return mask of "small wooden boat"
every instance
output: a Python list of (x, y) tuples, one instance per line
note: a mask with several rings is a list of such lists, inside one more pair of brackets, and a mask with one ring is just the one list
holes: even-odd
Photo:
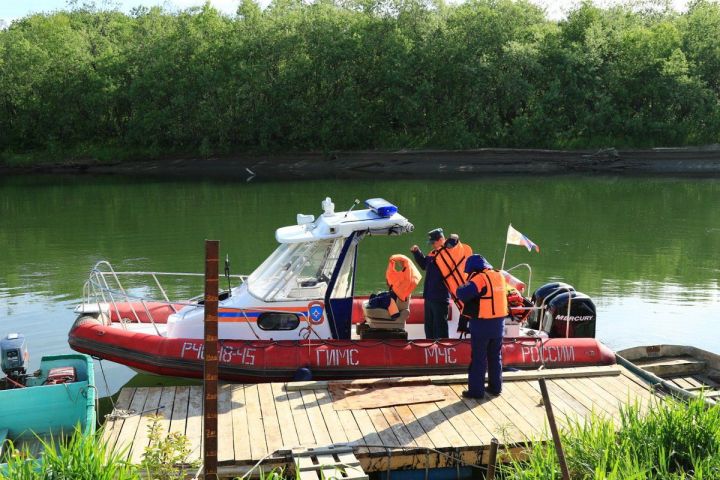
[(664, 382), (663, 386), (667, 388), (673, 393), (679, 393), (675, 389), (685, 392), (691, 396), (702, 394), (705, 399), (715, 402), (720, 399), (720, 355), (715, 354), (695, 347), (676, 345), (655, 345), (651, 346), (642, 346), (625, 349), (617, 352), (618, 363), (622, 364), (644, 377), (652, 383)]
[(92, 359), (88, 355), (78, 354), (47, 356), (42, 358), (39, 370), (31, 374), (25, 374), (26, 352), (22, 335), (12, 334), (2, 339), (0, 350), (3, 370), (7, 376), (0, 379), (0, 465), (10, 440), (15, 449), (35, 455), (43, 449), (42, 441), (49, 441), (52, 437), (56, 443), (65, 435), (71, 435), (78, 426), (86, 434), (94, 433), (96, 426), (96, 415), (95, 404), (96, 394)]

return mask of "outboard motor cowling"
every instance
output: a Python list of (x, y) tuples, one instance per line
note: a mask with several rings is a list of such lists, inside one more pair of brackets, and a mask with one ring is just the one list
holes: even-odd
[(527, 326), (533, 329), (540, 329), (542, 328), (544, 316), (546, 308), (550, 301), (558, 295), (570, 291), (575, 291), (574, 287), (566, 283), (560, 282), (551, 282), (540, 287), (533, 293), (531, 300), (534, 306), (538, 308), (538, 309), (532, 311)]
[(580, 292), (574, 291), (570, 292), (566, 291), (555, 296), (547, 305), (545, 315), (544, 328), (552, 338), (560, 338), (566, 337), (574, 338), (594, 338), (596, 331), (596, 308), (590, 297)]

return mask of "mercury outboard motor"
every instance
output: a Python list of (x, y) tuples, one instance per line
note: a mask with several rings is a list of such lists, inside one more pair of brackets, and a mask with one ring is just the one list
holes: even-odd
[(574, 338), (594, 338), (596, 331), (596, 308), (590, 297), (582, 293), (574, 291), (570, 292), (566, 291), (555, 296), (547, 305), (544, 323), (544, 329), (548, 332), (550, 337), (557, 338), (567, 337)]
[(26, 362), (28, 357), (27, 348), (24, 335), (15, 333), (11, 333), (4, 338), (0, 339), (0, 367), (10, 381), (6, 382), (10, 388), (14, 385), (24, 385), (24, 381), (26, 376)]
[(552, 282), (539, 287), (533, 294), (531, 300), (534, 306), (539, 308), (532, 311), (531, 315), (528, 321), (527, 327), (533, 329), (541, 329), (543, 325), (547, 306), (551, 300), (560, 294), (575, 290), (571, 285), (561, 282)]

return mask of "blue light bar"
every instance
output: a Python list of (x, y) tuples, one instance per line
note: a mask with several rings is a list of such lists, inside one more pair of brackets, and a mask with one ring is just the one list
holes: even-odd
[(386, 200), (381, 198), (373, 198), (365, 201), (365, 205), (369, 208), (375, 213), (379, 216), (385, 218), (390, 217), (396, 213), (397, 213), (398, 209), (397, 207)]

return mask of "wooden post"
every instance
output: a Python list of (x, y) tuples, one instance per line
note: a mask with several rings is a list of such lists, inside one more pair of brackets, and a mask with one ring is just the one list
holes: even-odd
[(570, 480), (569, 473), (562, 446), (549, 397), (548, 392), (544, 378), (539, 378), (539, 382), (543, 400), (551, 431), (553, 440), (561, 469), (563, 480)]
[(204, 322), (204, 417), (203, 444), (203, 463), (205, 480), (217, 480), (218, 453), (217, 436), (218, 398), (218, 298), (219, 284), (218, 270), (219, 256), (219, 242), (215, 240), (206, 240), (205, 273)]
[(487, 480), (494, 480), (496, 471), (496, 462), (498, 446), (498, 441), (495, 437), (491, 439), (488, 466)]

